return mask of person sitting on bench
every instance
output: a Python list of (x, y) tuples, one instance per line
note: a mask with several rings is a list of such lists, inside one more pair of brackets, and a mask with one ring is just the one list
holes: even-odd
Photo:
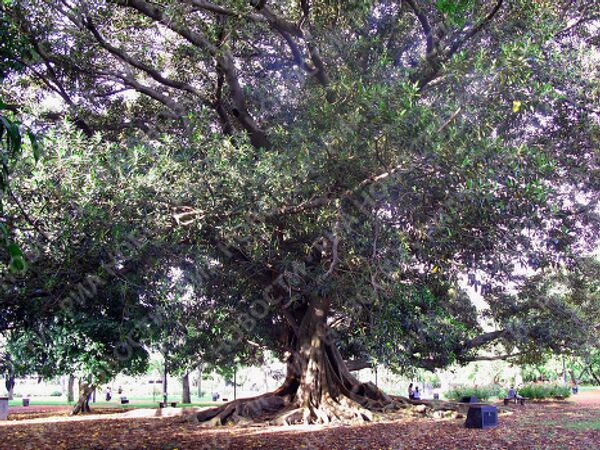
[(506, 399), (514, 402), (523, 404), (524, 398), (525, 397), (520, 396), (516, 390), (511, 386), (508, 392)]
[(419, 387), (417, 386), (414, 391), (413, 395), (413, 399), (418, 400), (420, 400), (420, 395)]
[(408, 393), (409, 399), (414, 399), (414, 394), (413, 383), (410, 383), (408, 389)]

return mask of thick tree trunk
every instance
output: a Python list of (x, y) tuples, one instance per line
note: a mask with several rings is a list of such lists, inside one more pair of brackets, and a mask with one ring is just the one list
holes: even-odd
[(67, 389), (67, 398), (68, 402), (73, 402), (74, 400), (74, 386), (75, 378), (73, 374), (69, 374)]
[(182, 403), (186, 404), (190, 404), (191, 402), (190, 386), (189, 381), (189, 374), (185, 374), (182, 378)]
[(402, 410), (411, 412), (415, 409), (423, 413), (427, 410), (427, 406), (414, 406), (406, 399), (398, 397), (392, 398), (381, 391), (372, 383), (361, 383), (350, 373), (334, 343), (328, 338), (326, 322), (328, 310), (328, 303), (326, 299), (316, 298), (310, 301), (308, 309), (296, 331), (296, 343), (288, 361), (287, 376), (282, 386), (275, 391), (256, 397), (237, 400), (216, 408), (203, 411), (197, 415), (198, 420), (213, 425), (221, 425), (229, 422), (264, 421), (277, 424), (304, 423), (359, 422), (372, 420), (374, 414)]
[(90, 395), (91, 396), (95, 389), (94, 385), (83, 380), (80, 380), (79, 387), (79, 397), (77, 402), (74, 406), (71, 412), (71, 415), (74, 415), (82, 413), (90, 413), (91, 411), (89, 404)]

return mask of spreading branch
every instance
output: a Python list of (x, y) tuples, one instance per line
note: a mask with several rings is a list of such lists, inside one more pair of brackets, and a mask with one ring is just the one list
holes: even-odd
[(433, 30), (426, 15), (416, 3), (415, 1), (411, 0), (405, 0), (405, 2), (411, 9), (417, 18), (421, 26), (426, 40), (426, 44), (427, 54), (431, 54), (434, 50), (434, 39)]
[(445, 59), (449, 59), (459, 50), (471, 39), (480, 32), (488, 25), (489, 25), (500, 10), (503, 5), (504, 0), (498, 0), (493, 9), (489, 12), (485, 18), (476, 25), (467, 31), (463, 32), (463, 35), (456, 38), (454, 43), (449, 48), (445, 55)]
[(149, 3), (144, 0), (110, 0), (114, 4), (134, 9), (143, 15), (161, 24), (177, 34), (195, 46), (205, 50), (214, 57), (219, 67), (222, 71), (229, 88), (231, 98), (234, 105), (232, 112), (243, 128), (248, 132), (252, 144), (256, 147), (270, 147), (267, 136), (249, 112), (245, 93), (239, 81), (234, 59), (230, 51), (224, 47), (219, 47), (213, 43), (201, 32), (191, 30), (178, 21), (174, 21), (165, 13), (164, 9)]

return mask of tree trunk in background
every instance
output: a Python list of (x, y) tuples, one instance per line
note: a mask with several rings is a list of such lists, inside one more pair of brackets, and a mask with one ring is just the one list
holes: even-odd
[(234, 400), (238, 399), (237, 398), (237, 368), (238, 367), (234, 368), (234, 377), (233, 381), (234, 395)]
[(82, 413), (87, 413), (91, 412), (89, 404), (90, 395), (91, 396), (95, 389), (94, 385), (84, 380), (80, 380), (79, 387), (79, 397), (77, 402), (74, 406), (71, 412), (71, 415), (74, 415)]
[(198, 396), (200, 400), (202, 397), (202, 374), (203, 370), (202, 365), (201, 363), (198, 368)]
[(73, 374), (69, 374), (67, 390), (67, 398), (68, 402), (73, 402), (74, 400), (74, 386), (75, 378)]
[(165, 357), (163, 374), (162, 379), (162, 392), (163, 402), (167, 403), (168, 399), (168, 388), (167, 384), (168, 378), (168, 373), (166, 357)]
[(186, 404), (190, 404), (191, 402), (190, 388), (189, 379), (189, 374), (190, 373), (186, 374), (182, 377), (182, 403)]
[(268, 384), (268, 372), (266, 368), (263, 369), (264, 381), (264, 388), (265, 392), (268, 392), (269, 389)]
[[(571, 382), (575, 385), (579, 384), (578, 383), (578, 380), (573, 369), (569, 369), (568, 371), (571, 379)], [(586, 372), (581, 372), (583, 373), (579, 376), (582, 377), (580, 376), (584, 373)]]
[(6, 376), (5, 386), (8, 393), (8, 399), (11, 400), (13, 399), (15, 382), (15, 378), (12, 372), (12, 371)]

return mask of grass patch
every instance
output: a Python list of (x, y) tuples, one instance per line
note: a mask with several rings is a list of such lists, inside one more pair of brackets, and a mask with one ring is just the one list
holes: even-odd
[(589, 431), (600, 430), (600, 419), (595, 419), (597, 420), (592, 420), (568, 423), (564, 426), (567, 428), (576, 430)]
[[(36, 399), (34, 397), (30, 399), (30, 406), (50, 405), (54, 405), (65, 406), (72, 405), (76, 402), (67, 402), (66, 400), (58, 398), (59, 399), (46, 399), (48, 398), (40, 399)], [(16, 398), (18, 399), (9, 400), (9, 406), (22, 406), (22, 398)]]
[(579, 392), (592, 391), (596, 391), (600, 389), (600, 386), (593, 386), (589, 385), (581, 386), (582, 385), (578, 386), (579, 390)]
[[(91, 402), (89, 403), (93, 410), (94, 407), (105, 408), (122, 408), (126, 409), (135, 408), (158, 408), (158, 399), (154, 402), (150, 400), (144, 399), (139, 400), (131, 399), (129, 404), (121, 405), (118, 401), (108, 402), (103, 401)], [(30, 400), (30, 406), (72, 406), (76, 402), (67, 402), (66, 400), (36, 399), (34, 398)], [(209, 402), (195, 402), (188, 404), (182, 404), (176, 400), (172, 400), (177, 402), (177, 407), (202, 407), (215, 406), (215, 403)], [(17, 407), (22, 406), (22, 401), (20, 399), (9, 400), (9, 407)]]
[(563, 428), (580, 431), (595, 431), (600, 430), (600, 418), (596, 418), (589, 420), (584, 420), (571, 422), (557, 421), (547, 421), (541, 423), (549, 426), (559, 426)]

